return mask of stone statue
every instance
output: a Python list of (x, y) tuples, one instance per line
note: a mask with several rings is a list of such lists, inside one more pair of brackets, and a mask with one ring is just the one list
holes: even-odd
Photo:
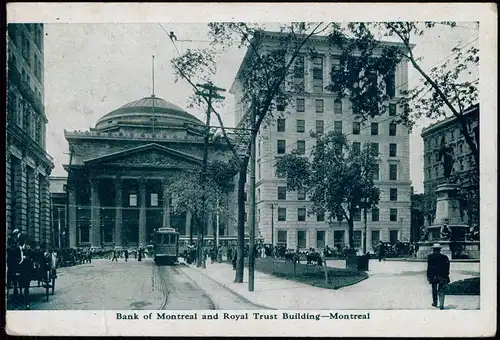
[(453, 167), (454, 160), (453, 157), (453, 148), (445, 144), (445, 140), (443, 135), (441, 142), (441, 144), (439, 152), (439, 158), (440, 162), (443, 158), (444, 178), (449, 178), (451, 174)]

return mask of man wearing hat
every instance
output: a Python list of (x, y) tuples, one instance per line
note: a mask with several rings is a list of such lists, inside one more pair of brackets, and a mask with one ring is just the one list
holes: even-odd
[(441, 310), (444, 309), (445, 292), (447, 284), (450, 282), (449, 274), (450, 268), (450, 262), (447, 256), (441, 253), (441, 245), (437, 243), (433, 245), (433, 253), (429, 254), (427, 261), (428, 265), (427, 270), (427, 278), (432, 287), (432, 295), (433, 301), (432, 306), (437, 308), (438, 296), (439, 298), (439, 307)]

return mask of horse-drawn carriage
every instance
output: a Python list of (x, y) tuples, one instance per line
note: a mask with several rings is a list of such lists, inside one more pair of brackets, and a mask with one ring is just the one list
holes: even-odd
[[(16, 302), (20, 299), (26, 308), (29, 308), (29, 292), (30, 288), (36, 288), (40, 287), (45, 289), (46, 301), (48, 301), (50, 293), (53, 295), (55, 290), (55, 281), (57, 277), (56, 268), (56, 259), (54, 254), (48, 251), (40, 249), (33, 249), (23, 241), (21, 236), (21, 241), (10, 245), (7, 250), (7, 285), (8, 291), (13, 290), (12, 296)], [(32, 285), (32, 282), (36, 282), (36, 285)]]

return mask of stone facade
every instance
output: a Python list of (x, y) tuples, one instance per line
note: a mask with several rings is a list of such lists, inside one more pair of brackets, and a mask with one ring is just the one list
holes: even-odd
[[(381, 194), (378, 215), (368, 216), (367, 250), (373, 252), (372, 244), (377, 244), (379, 240), (395, 242), (396, 240), (408, 242), (410, 235), (410, 203), (409, 132), (407, 128), (397, 124), (395, 136), (390, 134), (391, 124), (391, 115), (397, 114), (398, 107), (393, 103), (391, 112), (359, 124), (359, 134), (355, 134), (355, 119), (348, 99), (337, 100), (336, 95), (325, 90), (330, 69), (334, 66), (340, 52), (335, 52), (323, 39), (314, 39), (311, 43), (322, 60), (315, 65), (308, 57), (304, 58), (305, 71), (321, 65), (322, 71), (316, 73), (315, 80), (312, 72), (304, 72), (303, 79), (305, 94), (292, 97), (292, 105), (287, 107), (286, 112), (275, 112), (275, 117), (280, 118), (267, 126), (261, 126), (258, 136), (256, 167), (256, 216), (258, 228), (266, 243), (274, 242), (295, 249), (322, 248), (326, 245), (335, 245), (344, 246), (348, 241), (348, 228), (346, 222), (336, 222), (330, 224), (307, 212), (312, 204), (294, 192), (286, 192), (286, 198), (281, 200), (278, 196), (279, 187), (286, 187), (286, 180), (277, 176), (275, 166), (276, 160), (285, 153), (301, 147), (305, 155), (309, 155), (316, 142), (309, 132), (326, 131), (338, 129), (347, 135), (350, 141), (378, 143), (380, 157), (379, 168), (379, 176), (375, 183), (381, 190)], [(238, 74), (231, 90), (235, 98), (235, 118), (238, 123), (248, 108), (241, 100), (243, 94)], [(403, 90), (407, 88), (408, 74), (407, 63), (403, 62), (396, 67), (394, 83), (396, 88)], [(361, 218), (354, 222), (354, 231), (355, 247), (361, 250), (363, 223)], [(371, 123), (378, 123), (378, 135), (371, 135)], [(395, 179), (389, 175), (392, 166)], [(397, 193), (391, 198), (391, 190)], [(394, 153), (389, 149), (395, 147)]]
[(52, 157), (45, 152), (45, 134), (47, 121), (43, 103), (43, 24), (8, 24), (8, 87), (6, 131), (6, 230), (9, 235), (14, 229), (18, 229), (27, 234), (33, 246), (53, 246), (53, 236), (50, 221), (50, 210), (49, 175), (54, 166)]
[[(203, 137), (200, 128), (203, 123), (180, 108), (157, 97), (148, 97), (127, 104), (100, 119), (95, 128), (82, 132), (64, 132), (69, 145), (71, 163), (64, 166), (69, 173), (67, 186), (68, 194), (68, 230), (70, 247), (83, 246), (134, 246), (148, 243), (153, 230), (165, 226), (177, 228), (183, 238), (192, 234), (192, 214), (175, 215), (171, 210), (171, 198), (167, 184), (175, 180), (177, 175), (188, 170), (197, 170), (201, 168), (203, 152)], [(231, 154), (222, 144), (209, 144), (209, 160), (227, 160)], [(228, 223), (229, 227), (224, 230), (225, 235), (235, 233), (235, 228), (231, 229), (232, 224)], [(215, 227), (211, 223), (206, 235), (212, 235)]]
[[(473, 159), (472, 153), (461, 132), (461, 125), (456, 117), (452, 116), (423, 129), (421, 134), (424, 144), (424, 191), (434, 191), (438, 185), (444, 181), (442, 160), (439, 159), (439, 150), (443, 136), (447, 145), (453, 148), (453, 154), (454, 162), (452, 174), (461, 174), (464, 178), (472, 171)], [(472, 138), (478, 143), (479, 139), (476, 133), (479, 134), (479, 104), (467, 109), (465, 115), (469, 132)]]

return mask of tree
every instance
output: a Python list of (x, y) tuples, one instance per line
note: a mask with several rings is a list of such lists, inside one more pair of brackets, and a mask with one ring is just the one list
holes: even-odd
[[(265, 31), (261, 25), (237, 22), (235, 23), (208, 23), (209, 33), (212, 41), (209, 48), (196, 50), (189, 50), (184, 54), (172, 60), (178, 76), (187, 79), (193, 85), (192, 78), (198, 77), (204, 79), (208, 79), (214, 74), (216, 69), (215, 64), (219, 56), (228, 48), (234, 46), (248, 48), (247, 55), (243, 62), (244, 66), (238, 76), (237, 81), (243, 90), (243, 94), (239, 101), (246, 109), (244, 117), (237, 125), (240, 130), (236, 130), (236, 138), (231, 139), (226, 132), (220, 115), (214, 110), (223, 131), (223, 136), (233, 153), (235, 160), (239, 166), (238, 189), (238, 258), (235, 282), (243, 283), (244, 253), (244, 221), (245, 205), (244, 194), (251, 147), (249, 131), (259, 131), (262, 124), (271, 124), (279, 105), (280, 111), (284, 111), (291, 97), (289, 92), (296, 90), (289, 80), (289, 72), (300, 52), (306, 52), (305, 44), (313, 35), (317, 35), (325, 31), (331, 25), (320, 23), (293, 23), (281, 26), (278, 39), (274, 39), (271, 45), (268, 40), (269, 32)], [(249, 112), (253, 111), (256, 115), (255, 123), (252, 127)], [(235, 142), (240, 142), (239, 148)], [(242, 150), (242, 156), (237, 150)]]
[[(341, 51), (340, 64), (332, 69), (329, 90), (336, 92), (341, 96), (349, 96), (355, 114), (362, 119), (378, 116), (387, 112), (389, 101), (393, 99), (398, 103), (400, 108), (396, 122), (404, 124), (411, 128), (415, 120), (423, 116), (435, 119), (442, 118), (449, 112), (456, 117), (460, 125), (460, 130), (472, 153), (474, 160), (474, 168), (479, 171), (479, 130), (473, 130), (466, 114), (467, 110), (478, 102), (478, 79), (469, 79), (474, 74), (478, 74), (479, 49), (473, 45), (469, 46), (475, 39), (465, 46), (452, 48), (450, 56), (430, 70), (424, 70), (421, 66), (421, 58), (414, 55), (411, 40), (416, 36), (422, 36), (437, 25), (444, 25), (452, 29), (457, 25), (453, 22), (385, 22), (381, 23), (349, 23), (346, 28), (337, 28), (329, 35), (330, 43)], [(408, 91), (404, 86), (396, 92), (394, 76), (396, 68), (401, 62), (409, 62), (424, 79), (423, 85)], [(379, 40), (375, 36), (397, 38), (399, 44), (388, 44)]]
[(294, 152), (285, 155), (276, 165), (278, 171), (286, 174), (288, 190), (304, 190), (312, 203), (312, 213), (325, 215), (331, 224), (336, 218), (338, 221), (347, 220), (349, 232), (349, 249), (354, 249), (353, 239), (354, 217), (361, 209), (370, 210), (378, 205), (380, 193), (379, 189), (375, 187), (373, 182), (375, 167), (378, 155), (373, 153), (368, 144), (359, 150), (348, 142), (346, 135), (332, 131), (323, 136), (317, 136), (317, 146), (313, 149), (310, 160)]
[[(183, 172), (176, 176), (176, 180), (171, 182), (168, 189), (172, 194), (172, 211), (177, 214), (191, 213), (195, 223), (197, 234), (206, 226), (203, 222), (205, 217), (203, 213), (218, 215), (223, 219), (229, 219), (233, 218), (233, 214), (227, 203), (229, 199), (229, 193), (234, 189), (232, 185), (232, 179), (235, 174), (235, 169), (234, 165), (231, 161), (227, 163), (215, 160), (207, 165), (207, 178), (204, 184), (201, 181), (200, 171), (196, 170)], [(198, 243), (199, 255), (201, 251), (201, 245)], [(205, 196), (199, 194), (205, 190)], [(203, 197), (207, 199), (203, 203)]]

